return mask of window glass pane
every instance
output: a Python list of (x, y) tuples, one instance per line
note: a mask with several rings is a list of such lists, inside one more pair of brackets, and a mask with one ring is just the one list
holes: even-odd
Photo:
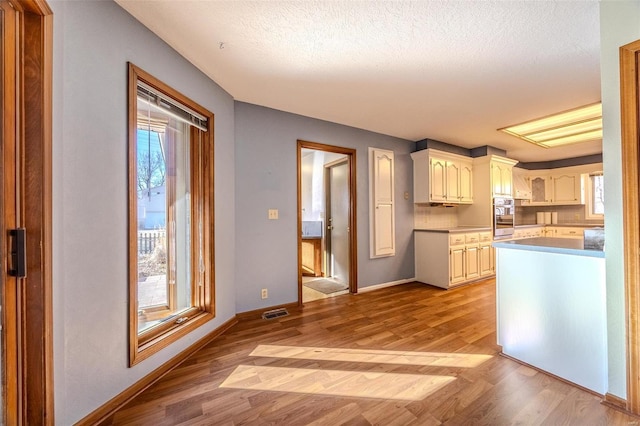
[(189, 127), (145, 102), (138, 102), (137, 159), (137, 180), (138, 194), (137, 198), (138, 264), (138, 333), (168, 320), (175, 320), (179, 313), (192, 306), (191, 287), (191, 207), (190, 194), (191, 179)]
[(602, 175), (598, 176), (592, 176), (592, 214), (604, 214), (604, 187), (603, 176)]

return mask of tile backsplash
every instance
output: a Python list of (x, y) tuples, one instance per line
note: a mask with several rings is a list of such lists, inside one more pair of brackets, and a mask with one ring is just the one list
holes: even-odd
[(429, 205), (414, 204), (414, 229), (421, 229), (446, 228), (458, 227), (458, 220), (457, 216), (458, 208), (456, 207), (429, 206)]
[(585, 205), (569, 205), (565, 206), (516, 206), (516, 225), (523, 225), (536, 224), (536, 212), (558, 212), (558, 224), (581, 223), (599, 225), (603, 224), (603, 220), (589, 220), (585, 219)]

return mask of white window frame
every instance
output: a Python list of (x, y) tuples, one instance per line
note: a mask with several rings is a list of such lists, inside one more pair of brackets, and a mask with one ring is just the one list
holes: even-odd
[(598, 175), (602, 175), (602, 172), (593, 172), (595, 173), (585, 174), (585, 188), (586, 192), (585, 201), (585, 220), (604, 220), (604, 214), (599, 214), (593, 213), (593, 201), (594, 191), (592, 179), (592, 176)]

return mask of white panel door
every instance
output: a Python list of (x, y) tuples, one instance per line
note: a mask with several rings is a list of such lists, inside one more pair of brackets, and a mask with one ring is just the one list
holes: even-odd
[(370, 216), (371, 223), (370, 230), (370, 256), (371, 258), (395, 255), (395, 229), (394, 184), (394, 153), (391, 151), (370, 148), (370, 194), (372, 214)]
[(349, 199), (349, 166), (347, 161), (340, 164), (329, 167), (329, 193), (328, 223), (327, 238), (329, 238), (331, 275), (335, 280), (348, 285), (349, 281), (350, 255), (349, 232), (349, 214), (350, 210)]

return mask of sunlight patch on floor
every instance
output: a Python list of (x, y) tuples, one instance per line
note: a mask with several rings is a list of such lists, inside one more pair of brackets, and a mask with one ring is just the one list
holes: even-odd
[(239, 365), (219, 387), (224, 388), (287, 392), (335, 396), (417, 401), (422, 399), (455, 380), (455, 377), (445, 376), (347, 371), (276, 367)]
[(401, 351), (380, 350), (310, 347), (267, 345), (260, 345), (249, 355), (253, 356), (313, 360), (390, 364), (447, 367), (474, 368), (493, 357), (492, 355), (478, 354), (452, 353)]

